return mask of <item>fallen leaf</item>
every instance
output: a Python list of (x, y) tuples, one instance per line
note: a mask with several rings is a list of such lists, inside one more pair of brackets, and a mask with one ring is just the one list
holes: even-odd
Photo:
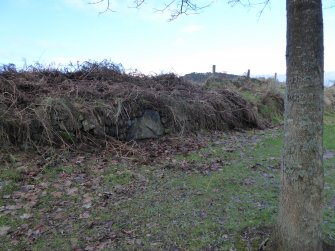
[(43, 230), (45, 226), (42, 224), (37, 225), (34, 229), (34, 231), (37, 233), (43, 232), (41, 231)]
[(88, 204), (88, 203), (92, 202), (93, 198), (89, 195), (91, 194), (85, 194), (83, 195), (84, 199), (83, 197), (83, 202), (84, 204)]
[(4, 236), (7, 235), (11, 228), (12, 227), (6, 226), (1, 226), (0, 229), (0, 236)]
[(17, 246), (19, 243), (19, 241), (15, 239), (13, 239), (12, 241), (11, 239), (11, 243), (13, 246)]
[(121, 232), (127, 235), (131, 235), (135, 230), (123, 230), (125, 229), (121, 230)]
[(6, 206), (5, 210), (14, 210), (22, 208), (22, 205), (10, 205)]
[(27, 166), (26, 166), (20, 166), (15, 169), (20, 173), (25, 174), (27, 174), (29, 171)]
[(92, 204), (93, 203), (86, 203), (85, 205), (84, 203), (82, 207), (87, 209), (91, 208)]
[(96, 247), (96, 250), (101, 250), (105, 249), (108, 245), (109, 243), (110, 245), (111, 241), (110, 239), (103, 241), (99, 243)]
[(72, 188), (71, 188), (67, 190), (67, 194), (71, 196), (73, 196), (77, 194), (78, 190), (78, 188), (76, 187)]
[(94, 251), (95, 249), (95, 247), (91, 246), (86, 246), (84, 250), (87, 251)]
[(63, 179), (69, 177), (70, 175), (68, 173), (62, 172), (59, 174), (59, 177)]
[(29, 209), (35, 206), (38, 202), (37, 200), (34, 200), (30, 201), (24, 204), (23, 207), (23, 208), (28, 209)]
[(225, 240), (228, 240), (229, 238), (230, 237), (226, 234), (225, 234), (221, 237)]
[(60, 198), (63, 194), (62, 192), (51, 192), (51, 195), (56, 198)]
[(13, 199), (18, 199), (24, 195), (24, 193), (17, 191), (13, 193), (12, 196)]
[(32, 215), (25, 213), (19, 217), (24, 220), (24, 219), (28, 219), (32, 217), (30, 216)]
[(105, 223), (105, 227), (110, 229), (113, 225), (115, 223), (111, 220), (109, 220)]
[(30, 237), (33, 235), (34, 231), (31, 229), (29, 229), (27, 233), (27, 236)]
[(70, 187), (72, 183), (70, 180), (65, 180), (64, 185), (68, 187)]
[(79, 215), (80, 220), (81, 219), (86, 219), (90, 217), (90, 214), (87, 212), (85, 212)]
[(85, 156), (78, 156), (76, 162), (75, 160), (75, 164), (80, 165), (81, 165), (84, 160), (85, 160)]
[(49, 184), (45, 182), (41, 182), (40, 184), (39, 182), (39, 186), (44, 189), (48, 188), (49, 186)]
[(35, 185), (31, 185), (27, 184), (29, 185), (22, 186), (22, 190), (25, 192), (29, 192), (27, 191), (32, 190), (35, 188)]
[(76, 248), (78, 245), (78, 239), (76, 238), (71, 238), (70, 240), (71, 246), (72, 248)]
[(162, 245), (162, 243), (160, 242), (154, 242), (149, 244), (153, 247), (163, 246)]

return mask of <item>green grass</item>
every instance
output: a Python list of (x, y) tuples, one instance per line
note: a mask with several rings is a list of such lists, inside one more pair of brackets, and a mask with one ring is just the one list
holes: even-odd
[(325, 117), (324, 118), (325, 127), (324, 128), (324, 144), (325, 148), (330, 150), (335, 151), (335, 113), (326, 113)]
[(133, 181), (134, 181), (135, 178), (133, 173), (129, 170), (128, 171), (127, 166), (121, 165), (111, 165), (104, 173), (104, 180), (106, 184), (108, 184), (109, 187), (112, 187), (116, 185), (126, 185)]
[[(325, 208), (323, 229), (323, 233), (325, 240), (331, 243), (335, 243), (335, 216), (334, 218), (335, 212), (335, 158), (331, 158), (333, 159), (328, 159), (324, 161), (325, 177), (325, 186), (324, 195), (326, 204)], [(326, 113), (324, 120), (325, 124), (324, 133), (324, 146), (326, 150), (330, 151), (335, 152), (335, 113)]]
[(266, 80), (257, 80), (253, 79), (246, 81), (243, 83), (232, 81), (224, 80), (216, 78), (209, 78), (206, 82), (204, 86), (209, 89), (213, 89), (224, 88), (239, 94), (251, 105), (257, 114), (268, 122), (275, 124), (281, 124), (283, 121), (283, 114), (280, 102), (279, 96), (283, 96), (285, 91), (285, 87), (270, 79)]
[[(22, 177), (22, 176), (20, 171), (16, 165), (16, 161), (14, 162), (7, 162), (2, 166), (0, 168), (1, 168), (0, 177), (0, 182), (1, 180), (5, 180), (20, 181)], [(10, 156), (12, 156), (11, 154)]]
[(42, 172), (45, 176), (50, 178), (51, 179), (57, 179), (59, 175), (60, 174), (62, 173), (69, 174), (73, 173), (75, 170), (74, 166), (70, 165), (66, 166), (61, 165), (53, 166), (46, 165), (43, 169)]
[(72, 250), (70, 240), (65, 239), (63, 238), (65, 237), (60, 234), (53, 234), (52, 239), (48, 240), (40, 239), (36, 241), (32, 250), (34, 251), (47, 250)]
[(282, 114), (278, 112), (278, 108), (276, 108), (276, 104), (271, 104), (264, 106), (266, 105), (261, 106), (259, 110), (260, 114), (262, 114), (264, 118), (268, 118), (273, 124), (279, 124), (283, 122), (283, 116)]
[(260, 102), (261, 101), (261, 97), (256, 95), (255, 94), (254, 92), (247, 90), (242, 90), (244, 91), (240, 91), (240, 93), (245, 99), (251, 103), (256, 104)]
[[(165, 172), (165, 178), (151, 181), (144, 193), (137, 194), (136, 197), (117, 206), (113, 206), (106, 211), (111, 212), (116, 222), (115, 227), (134, 229), (141, 242), (141, 246), (144, 250), (152, 248), (152, 242), (165, 249), (181, 248), (191, 250), (199, 250), (218, 247), (228, 250), (233, 246), (238, 247), (242, 250), (248, 246), (248, 241), (241, 238), (241, 232), (246, 229), (269, 228), (273, 225), (276, 211), (278, 188), (272, 188), (268, 178), (264, 178), (263, 171), (255, 171), (250, 168), (250, 158), (241, 161), (238, 157), (242, 151), (246, 154), (254, 157), (255, 161), (262, 160), (266, 167), (269, 154), (269, 145), (276, 145), (275, 149), (280, 150), (280, 141), (277, 137), (273, 138), (269, 137), (254, 147), (241, 148), (233, 152), (226, 152), (224, 147), (209, 147), (200, 151), (201, 154), (194, 153), (187, 156), (180, 156), (176, 159), (188, 161), (206, 162), (211, 161), (203, 155), (214, 157), (221, 156), (226, 160), (230, 160), (231, 164), (226, 166), (220, 171), (211, 172), (205, 175), (197, 173), (184, 173), (177, 170), (170, 170)], [(250, 244), (256, 247), (263, 240), (255, 237)], [(130, 248), (124, 243), (118, 248), (125, 249)], [(268, 162), (272, 165), (274, 161), (271, 157)], [(124, 219), (129, 219), (125, 224)]]
[[(1, 166), (0, 167), (0, 198), (1, 198), (10, 194), (17, 190), (19, 188), (18, 184), (22, 179), (23, 176), (20, 170), (17, 166), (20, 157), (12, 154), (7, 155), (7, 161)], [(0, 206), (4, 206), (4, 201), (0, 199)]]

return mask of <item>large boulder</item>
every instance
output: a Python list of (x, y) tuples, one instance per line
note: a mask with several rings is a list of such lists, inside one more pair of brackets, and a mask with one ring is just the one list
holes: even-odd
[(164, 128), (161, 121), (160, 116), (158, 112), (153, 110), (145, 110), (142, 116), (134, 119), (129, 122), (130, 123), (130, 127), (128, 133), (128, 140), (136, 140), (152, 138), (158, 138), (158, 137), (163, 135), (164, 133)]

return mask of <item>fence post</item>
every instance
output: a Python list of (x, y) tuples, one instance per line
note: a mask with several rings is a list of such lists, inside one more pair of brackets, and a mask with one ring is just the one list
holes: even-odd
[(250, 69), (248, 69), (247, 74), (246, 78), (247, 76), (247, 79), (250, 79)]
[(216, 65), (213, 65), (212, 68), (212, 73), (215, 74), (216, 72)]

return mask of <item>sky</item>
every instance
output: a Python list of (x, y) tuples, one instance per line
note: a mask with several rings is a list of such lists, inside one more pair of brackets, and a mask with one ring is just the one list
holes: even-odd
[[(175, 73), (181, 75), (192, 72), (210, 72), (214, 63), (217, 71), (243, 75), (250, 68), (252, 76), (280, 74), (285, 74), (286, 13), (284, 0), (273, 0), (259, 16), (262, 5), (250, 7), (239, 5), (231, 6), (224, 0), (217, 0), (209, 7), (194, 15), (181, 16), (176, 20), (169, 22), (169, 11), (160, 12), (167, 0), (147, 0), (140, 9), (132, 8), (132, 0), (111, 0), (111, 11), (100, 14), (107, 6), (103, 3), (90, 5), (91, 0), (0, 0), (0, 64), (14, 63), (19, 67), (39, 63), (46, 65), (64, 66), (76, 62), (109, 60), (117, 64), (121, 63), (128, 72), (136, 70), (145, 74)], [(325, 68), (326, 72), (335, 72), (334, 56), (335, 52), (335, 8), (328, 7), (335, 4), (333, 0), (324, 0)], [(194, 0), (201, 4), (210, 0)]]

